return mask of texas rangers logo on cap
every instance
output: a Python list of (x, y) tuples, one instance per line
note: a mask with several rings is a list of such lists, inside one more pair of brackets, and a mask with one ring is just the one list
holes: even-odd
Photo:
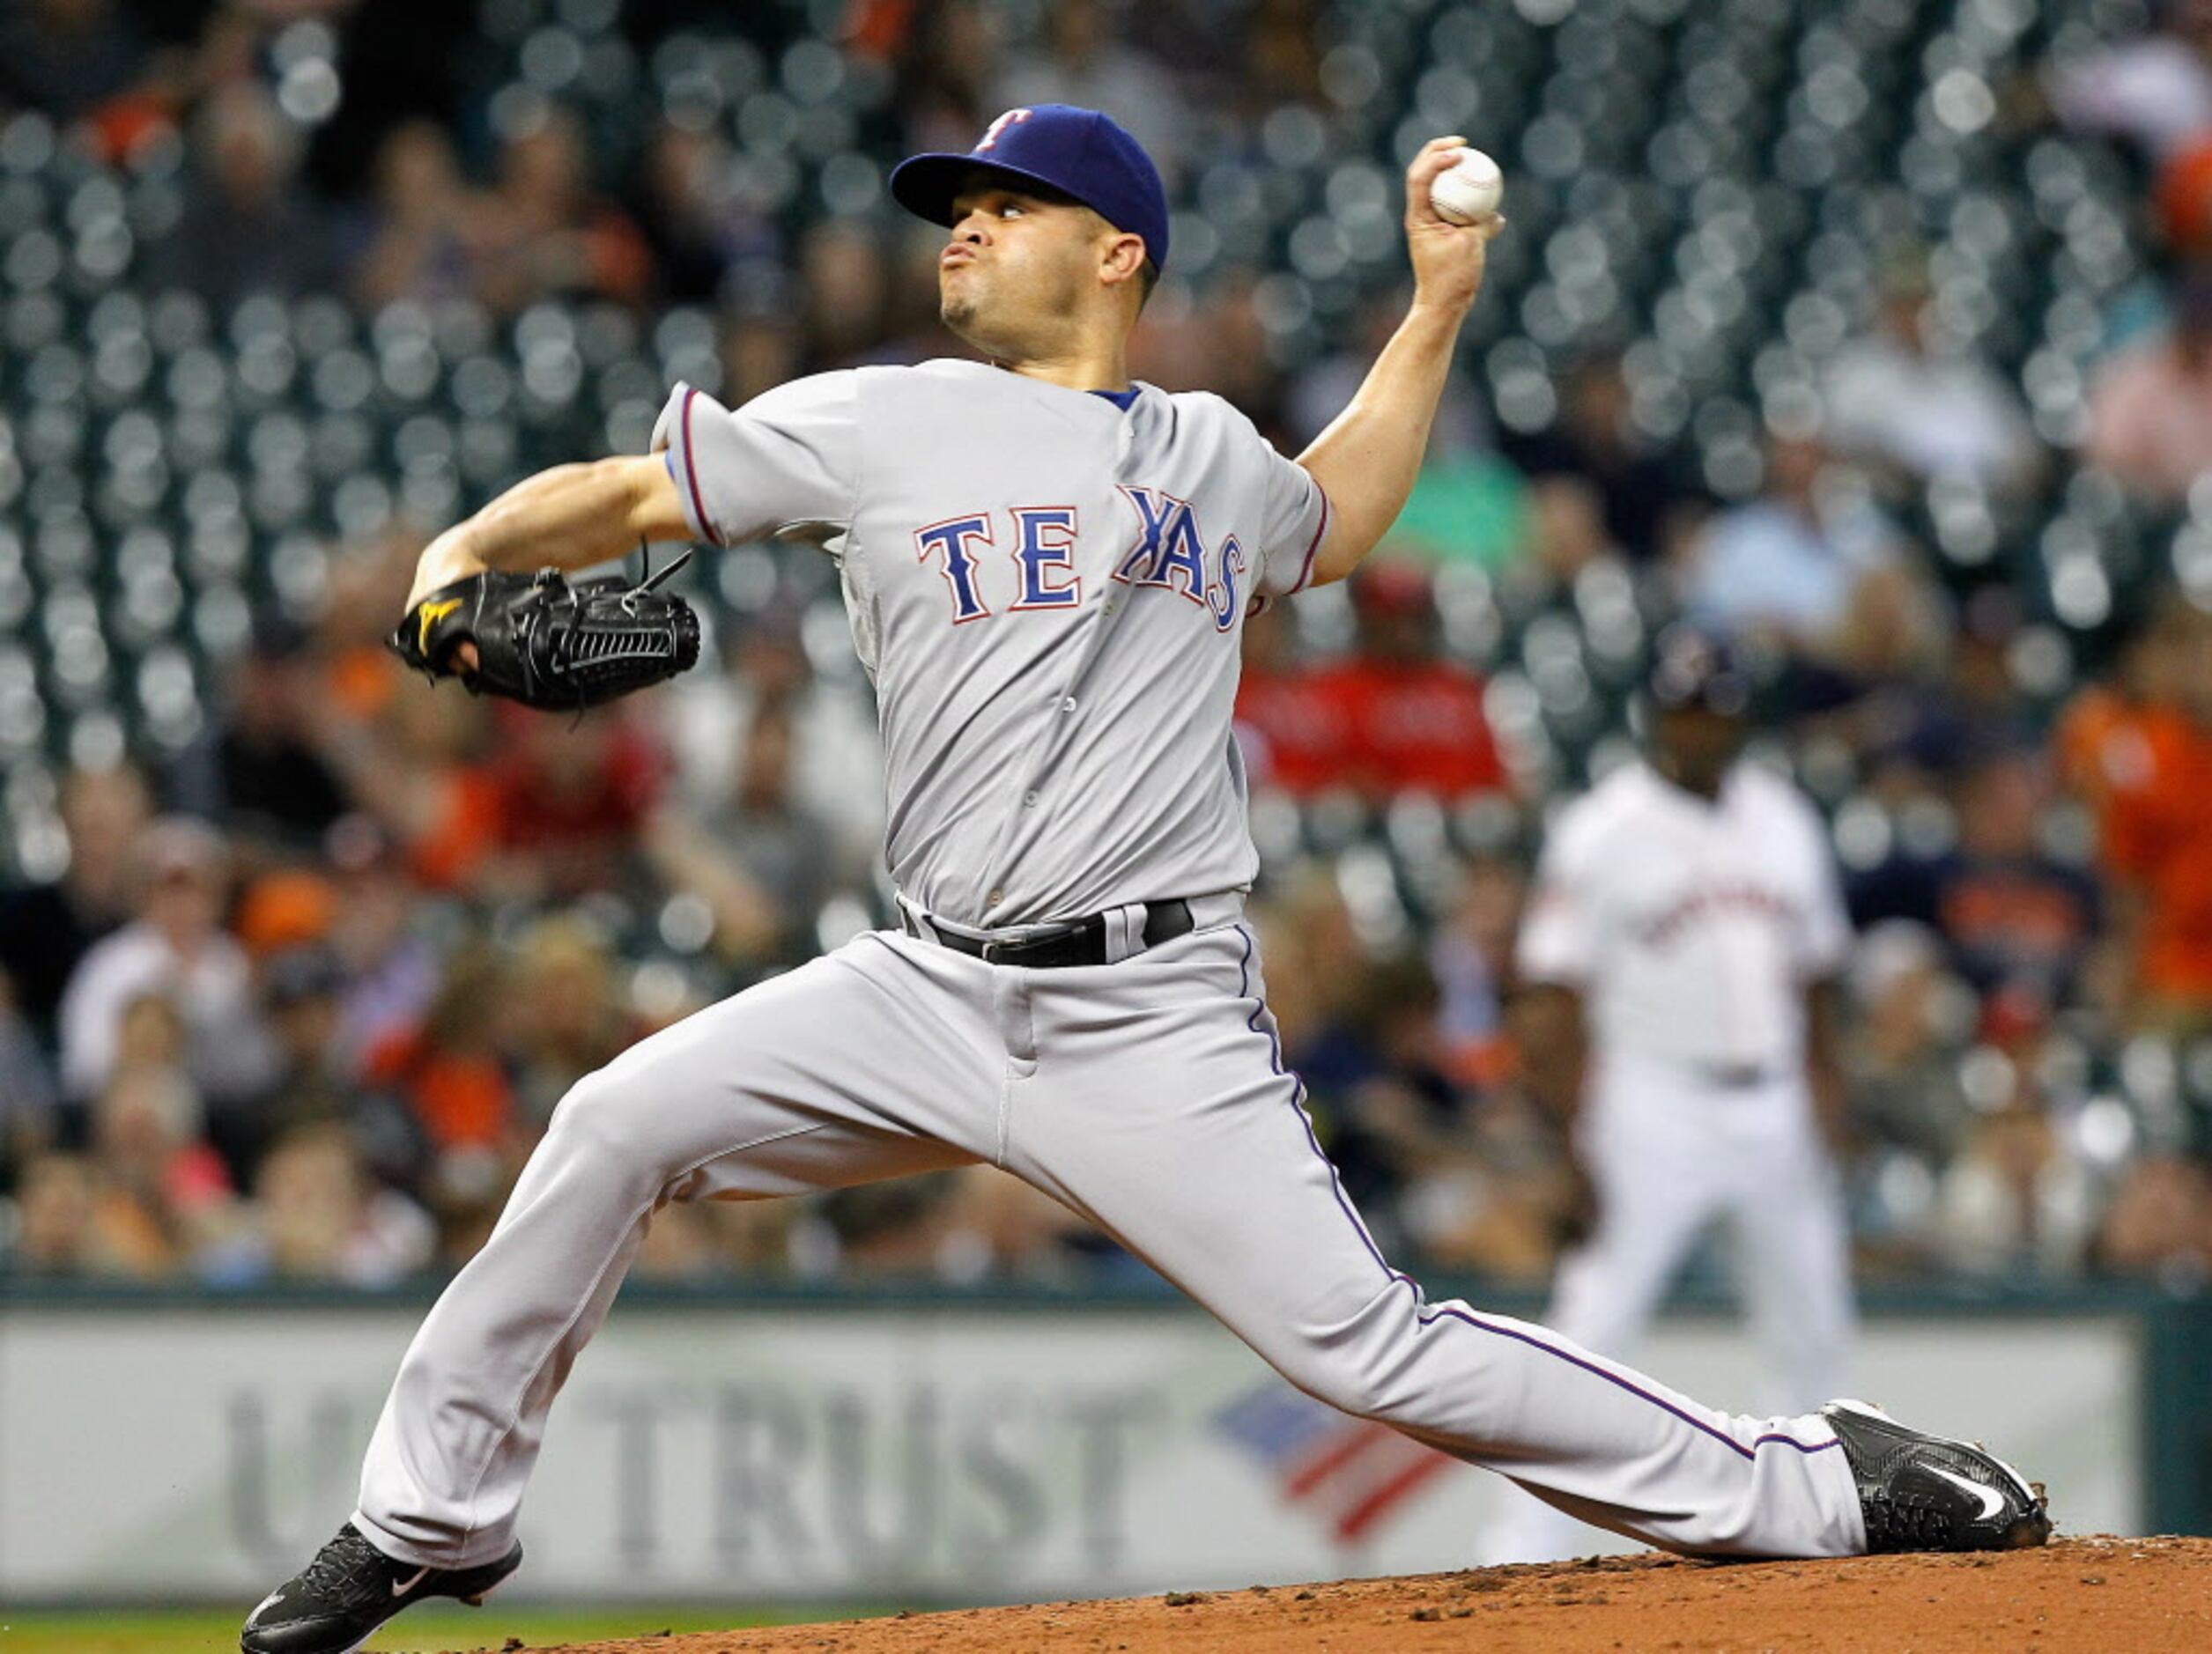
[(1147, 256), (1156, 268), (1165, 268), (1169, 241), (1169, 217), (1165, 187), (1150, 158), (1134, 137), (1103, 113), (1067, 105), (1042, 104), (1007, 110), (993, 119), (971, 152), (919, 154), (902, 162), (891, 174), (890, 189), (899, 204), (925, 219), (949, 226), (954, 223), (953, 198), (979, 169), (1002, 175), (1017, 188), (1024, 183), (1046, 186), (1091, 208), (1116, 229), (1143, 238)]
[(1001, 130), (1009, 124), (1031, 119), (1034, 111), (1025, 107), (1010, 110), (997, 116), (987, 129), (981, 139), (974, 147), (973, 154), (980, 155), (993, 149)]

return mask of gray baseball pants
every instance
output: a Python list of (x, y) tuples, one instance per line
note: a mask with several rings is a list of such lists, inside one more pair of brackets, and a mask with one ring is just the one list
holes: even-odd
[(1040, 971), (988, 964), (929, 941), (879, 932), (700, 1012), (631, 1048), (565, 1097), (492, 1236), (433, 1308), (406, 1355), (366, 1453), (356, 1522), (389, 1554), (418, 1565), (470, 1567), (506, 1554), (552, 1404), (575, 1359), (604, 1318), (656, 1208), (668, 1200), (788, 1195), (987, 1161), (1008, 1169), (1094, 1223), (1204, 1306), (1294, 1384), (1350, 1414), (1380, 1420), (1463, 1460), (1498, 1471), (1583, 1520), (1661, 1547), (1690, 1554), (1805, 1557), (1859, 1554), (1865, 1540), (1852, 1473), (1822, 1419), (1741, 1417), (1708, 1408), (1533, 1325), (1424, 1297), (1382, 1259), (1319, 1148), (1280, 1052), (1248, 927), (1202, 919), (1197, 931), (1112, 964)]

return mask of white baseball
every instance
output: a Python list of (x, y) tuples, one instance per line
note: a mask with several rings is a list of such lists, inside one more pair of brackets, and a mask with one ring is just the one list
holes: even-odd
[(1431, 203), (1439, 217), (1454, 225), (1473, 225), (1495, 214), (1502, 202), (1504, 182), (1501, 169), (1491, 157), (1477, 149), (1461, 148), (1454, 166), (1436, 177), (1431, 186)]

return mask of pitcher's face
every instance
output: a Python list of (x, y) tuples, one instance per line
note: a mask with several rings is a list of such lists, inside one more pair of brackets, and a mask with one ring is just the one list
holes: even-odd
[(982, 174), (955, 198), (952, 232), (938, 262), (942, 319), (955, 333), (995, 359), (1030, 359), (1054, 355), (1055, 341), (1072, 333), (1105, 292), (1099, 277), (1105, 251), (1116, 236), (1098, 215), (1082, 205), (1023, 190)]

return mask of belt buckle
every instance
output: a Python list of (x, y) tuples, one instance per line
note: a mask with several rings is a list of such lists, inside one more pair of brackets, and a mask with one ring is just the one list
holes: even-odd
[(1070, 925), (1060, 929), (1012, 940), (986, 940), (981, 942), (980, 958), (987, 964), (1017, 965), (1038, 950), (1065, 941), (1079, 933), (1081, 925)]

